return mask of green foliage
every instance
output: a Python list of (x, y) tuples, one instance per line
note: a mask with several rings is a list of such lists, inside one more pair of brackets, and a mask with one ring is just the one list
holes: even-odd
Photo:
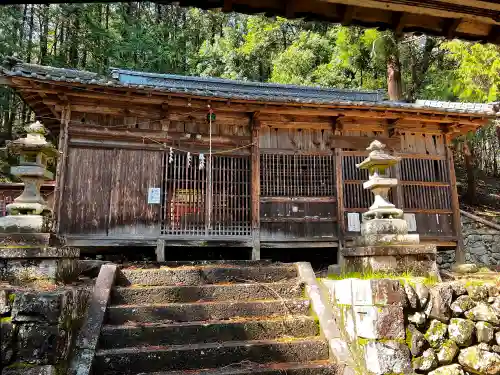
[(500, 84), (500, 50), (499, 46), (467, 43), (458, 41), (453, 41), (445, 44), (443, 48), (449, 51), (448, 58), (456, 63), (456, 78), (452, 86), (454, 94), (462, 101), (480, 102), (495, 101), (499, 100)]

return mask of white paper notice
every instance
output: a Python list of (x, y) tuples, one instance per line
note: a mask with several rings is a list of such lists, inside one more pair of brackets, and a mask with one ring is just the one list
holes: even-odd
[(161, 188), (149, 188), (148, 193), (148, 204), (160, 204), (161, 202)]
[(359, 214), (357, 213), (347, 213), (348, 225), (348, 231), (353, 232), (359, 232), (361, 231)]
[(411, 213), (406, 213), (405, 215), (404, 213), (404, 218), (406, 221), (408, 225), (408, 231), (411, 232), (416, 232), (417, 230), (417, 228), (415, 214)]

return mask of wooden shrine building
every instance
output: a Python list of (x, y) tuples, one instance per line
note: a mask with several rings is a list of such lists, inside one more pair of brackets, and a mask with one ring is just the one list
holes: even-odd
[(361, 185), (368, 176), (354, 166), (366, 156), (366, 148), (374, 138), (384, 142), (393, 153), (402, 157), (401, 162), (391, 173), (401, 181), (390, 200), (405, 210), (411, 231), (420, 233), (421, 240), (444, 246), (456, 246), (461, 236), (458, 199), (450, 143), (452, 138), (486, 124), (494, 115), (489, 105), (422, 101), (407, 103), (385, 101), (383, 92), (327, 89), (147, 73), (114, 69), (108, 78), (93, 73), (28, 64), (9, 58), (0, 72), (0, 82), (13, 88), (31, 108), (51, 133), (60, 150), (54, 198), (57, 233), (73, 246), (222, 246), (252, 247), (255, 259), (267, 248), (337, 248), (359, 234), (360, 214), (370, 206), (373, 197)]

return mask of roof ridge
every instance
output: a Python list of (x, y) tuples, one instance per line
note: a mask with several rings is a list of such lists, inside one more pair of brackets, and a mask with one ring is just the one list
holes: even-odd
[(248, 86), (270, 87), (283, 88), (288, 88), (302, 90), (312, 89), (320, 91), (331, 92), (360, 93), (367, 93), (378, 94), (386, 91), (382, 89), (371, 90), (365, 89), (356, 89), (336, 88), (324, 87), (317, 85), (306, 85), (286, 84), (270, 82), (265, 82), (246, 80), (240, 80), (216, 77), (208, 76), (181, 75), (179, 74), (162, 73), (144, 72), (127, 69), (117, 68), (110, 68), (112, 74), (121, 74), (120, 73), (132, 75), (153, 77), (158, 78), (165, 78), (177, 80), (203, 81), (209, 83), (219, 83), (236, 84)]

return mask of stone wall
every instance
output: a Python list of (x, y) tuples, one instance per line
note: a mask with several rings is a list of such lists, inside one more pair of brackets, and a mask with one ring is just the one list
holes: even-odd
[(91, 288), (87, 287), (65, 287), (50, 291), (31, 290), (10, 288), (0, 289), (0, 325), (1, 361), (2, 375), (11, 374), (27, 374), (29, 368), (32, 372), (37, 368), (37, 374), (62, 374), (67, 364), (67, 360), (74, 335), (85, 312)]
[[(464, 242), (466, 262), (476, 264), (480, 266), (495, 266), (500, 265), (500, 230), (488, 226), (463, 215), (461, 215), (463, 242)], [(450, 269), (455, 261), (455, 250), (439, 250), (437, 256), (437, 263), (440, 269)]]
[(350, 343), (351, 349), (355, 351), (362, 348), (365, 371), (376, 374), (396, 374), (416, 373), (434, 375), (464, 375), (469, 374), (489, 375), (500, 374), (500, 289), (494, 284), (458, 281), (442, 283), (429, 287), (422, 283), (410, 281), (402, 282), (395, 280), (374, 280), (346, 279), (335, 281), (323, 281), (330, 291), (331, 302), (345, 311), (343, 318)]
[(471, 263), (475, 263), (479, 265), (493, 266), (500, 265), (500, 231), (484, 224), (478, 222), (461, 214), (462, 222), (462, 229), (464, 244), (466, 251), (466, 262)]

